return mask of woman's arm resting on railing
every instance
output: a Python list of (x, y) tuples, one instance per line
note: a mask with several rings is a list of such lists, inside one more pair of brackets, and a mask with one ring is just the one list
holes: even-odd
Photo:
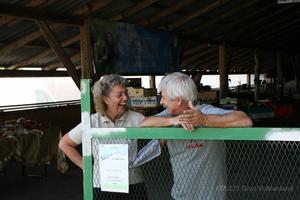
[(65, 134), (62, 138), (59, 143), (59, 147), (67, 156), (70, 160), (82, 169), (83, 169), (83, 164), (82, 157), (79, 153), (75, 147), (79, 145), (72, 141), (68, 135), (69, 134)]

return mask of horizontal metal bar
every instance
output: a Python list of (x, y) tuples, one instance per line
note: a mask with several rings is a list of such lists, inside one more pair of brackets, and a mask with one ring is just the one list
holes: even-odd
[(191, 132), (187, 131), (182, 128), (91, 128), (87, 131), (92, 135), (93, 138), (118, 139), (184, 139), (188, 139), (211, 140), (235, 140), (258, 141), (300, 141), (300, 128), (199, 128)]

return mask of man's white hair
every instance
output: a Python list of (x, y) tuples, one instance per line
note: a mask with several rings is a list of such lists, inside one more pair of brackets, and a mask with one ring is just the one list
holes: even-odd
[(162, 79), (159, 85), (159, 88), (160, 92), (164, 89), (165, 89), (167, 96), (170, 100), (173, 100), (178, 97), (184, 98), (182, 99), (187, 102), (191, 101), (193, 102), (198, 99), (197, 98), (198, 91), (194, 82), (189, 76), (183, 73), (178, 72), (174, 72), (174, 73), (168, 75)]

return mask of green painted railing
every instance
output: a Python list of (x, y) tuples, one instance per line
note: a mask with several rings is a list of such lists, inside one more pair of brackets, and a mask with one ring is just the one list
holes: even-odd
[(237, 140), (260, 141), (300, 141), (300, 128), (199, 128), (191, 132), (185, 130), (181, 128), (92, 128), (90, 120), (90, 81), (84, 78), (81, 82), (82, 103), (81, 101), (82, 115), (82, 125), (84, 133), (83, 136), (83, 143), (84, 175), (84, 200), (93, 200), (92, 167), (91, 142), (92, 137), (97, 138), (116, 139), (120, 138), (133, 139), (188, 139), (211, 140)]

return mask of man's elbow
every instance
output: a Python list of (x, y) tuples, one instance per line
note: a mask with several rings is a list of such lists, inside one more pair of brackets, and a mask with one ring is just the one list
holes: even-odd
[(239, 117), (241, 125), (245, 127), (251, 127), (253, 126), (253, 122), (251, 118), (249, 118), (245, 112), (241, 111), (236, 111), (238, 112), (240, 116)]
[(250, 119), (247, 115), (246, 118), (244, 120), (245, 127), (252, 127), (253, 125), (253, 121), (251, 119), (251, 117)]

